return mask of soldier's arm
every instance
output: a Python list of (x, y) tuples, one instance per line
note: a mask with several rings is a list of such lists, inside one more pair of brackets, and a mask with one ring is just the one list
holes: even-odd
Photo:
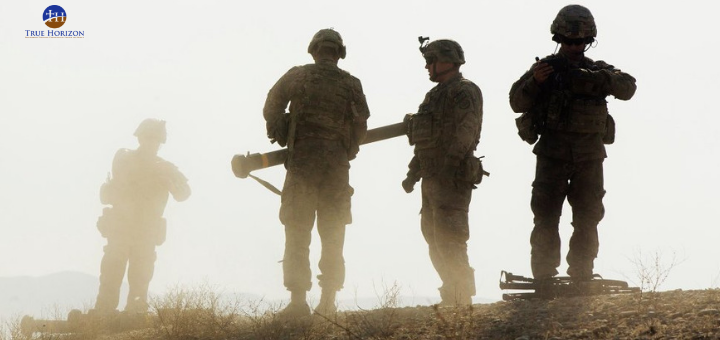
[(607, 94), (612, 95), (618, 99), (623, 100), (628, 100), (632, 98), (636, 90), (636, 79), (630, 75), (601, 60), (597, 60), (593, 65), (599, 69), (597, 72), (603, 75), (604, 89)]
[(619, 70), (612, 71), (607, 71), (609, 74), (609, 93), (618, 99), (623, 100), (628, 100), (632, 98), (636, 90), (636, 79), (630, 75)]
[(276, 129), (282, 129), (286, 128), (285, 123), (285, 112), (292, 95), (291, 90), (292, 79), (294, 78), (299, 69), (298, 67), (293, 67), (280, 78), (269, 91), (263, 109), (263, 115), (266, 122), (267, 134), (270, 139), (274, 139), (276, 133)]
[(415, 183), (416, 182), (420, 179), (420, 165), (419, 158), (415, 154), (409, 163), (408, 166), (407, 178), (413, 179)]
[(540, 88), (534, 78), (533, 72), (533, 67), (523, 75), (523, 76), (512, 85), (509, 95), (510, 106), (515, 113), (521, 113), (530, 111), (534, 104), (535, 100), (540, 92)]
[(191, 189), (188, 183), (188, 179), (183, 175), (175, 165), (169, 162), (165, 161), (165, 170), (166, 174), (163, 175), (166, 180), (168, 186), (168, 190), (176, 201), (181, 202), (186, 200), (190, 197), (191, 193)]
[(446, 127), (450, 128), (450, 133), (446, 135), (448, 143), (446, 158), (446, 162), (453, 166), (458, 166), (468, 153), (476, 148), (476, 143), (480, 135), (483, 115), (483, 101), (482, 94), (479, 88), (471, 83), (462, 85), (459, 91), (454, 94), (452, 111), (449, 115), (453, 118), (445, 121)]
[(367, 121), (370, 115), (370, 113), (366, 99), (362, 87), (361, 81), (358, 79), (353, 77), (353, 102), (351, 102), (353, 118), (353, 133), (355, 141), (358, 145), (364, 140), (367, 133)]

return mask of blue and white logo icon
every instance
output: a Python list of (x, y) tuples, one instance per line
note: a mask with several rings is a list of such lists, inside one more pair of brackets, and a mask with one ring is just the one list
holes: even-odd
[(61, 7), (57, 5), (51, 5), (44, 10), (43, 15), (43, 20), (47, 26), (54, 29), (59, 28), (64, 25), (67, 19), (67, 12)]

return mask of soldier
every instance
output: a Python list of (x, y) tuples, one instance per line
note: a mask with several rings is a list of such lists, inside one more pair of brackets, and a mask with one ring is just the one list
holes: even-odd
[(134, 134), (138, 139), (139, 145), (136, 150), (120, 149), (115, 155), (112, 166), (112, 177), (102, 185), (100, 192), (101, 203), (112, 206), (103, 209), (103, 215), (98, 219), (97, 228), (107, 240), (101, 265), (100, 286), (94, 311), (103, 313), (115, 311), (118, 305), (121, 285), (127, 267), (129, 290), (125, 311), (146, 312), (148, 308), (147, 297), (149, 284), (153, 275), (156, 256), (155, 247), (164, 243), (166, 235), (166, 221), (162, 216), (170, 194), (179, 202), (186, 200), (192, 194), (186, 178), (175, 165), (157, 156), (161, 144), (166, 142), (166, 134), (165, 121), (154, 119), (145, 119), (138, 127)]
[(401, 184), (407, 193), (412, 192), (415, 184), (422, 178), (421, 189), (422, 194), (421, 231), (428, 244), (430, 258), (443, 283), (439, 289), (442, 300), (441, 305), (470, 305), (475, 294), (474, 270), (470, 267), (467, 252), (467, 242), (469, 238), (468, 214), (472, 191), (481, 180), (483, 171), (480, 159), (475, 157), (473, 153), (479, 143), (483, 112), (483, 102), (481, 90), (472, 82), (464, 78), (458, 68), (465, 63), (463, 50), (457, 42), (450, 40), (436, 40), (421, 48), (430, 79), (438, 84), (427, 93), (416, 115), (410, 115), (409, 140), (414, 147), (414, 156), (410, 162), (407, 177)]
[(537, 62), (512, 86), (509, 95), (510, 105), (515, 113), (525, 113), (517, 119), (519, 135), (531, 145), (540, 137), (533, 150), (537, 157), (536, 173), (532, 191), (531, 207), (534, 214), (534, 228), (531, 234), (531, 266), (535, 279), (551, 278), (558, 273), (557, 268), (560, 264), (560, 239), (558, 229), (563, 203), (566, 197), (572, 208), (574, 229), (569, 245), (567, 274), (577, 280), (591, 279), (593, 275), (593, 263), (598, 253), (599, 244), (597, 227), (604, 214), (602, 199), (605, 193), (603, 181), (603, 162), (606, 155), (605, 145), (614, 141), (614, 121), (608, 113), (606, 97), (610, 95), (622, 100), (629, 100), (635, 94), (636, 86), (633, 77), (602, 61), (594, 61), (583, 54), (593, 45), (597, 32), (594, 18), (588, 9), (579, 5), (569, 5), (560, 10), (550, 28), (552, 39), (560, 45), (560, 51)]
[[(279, 218), (285, 229), (286, 241), (283, 262), (284, 285), (291, 293), (291, 301), (281, 314), (291, 317), (309, 316), (310, 310), (306, 300), (306, 293), (312, 287), (309, 254), (311, 232), (316, 218), (322, 249), (319, 267), (321, 274), (317, 276), (322, 292), (320, 301), (314, 312), (326, 315), (336, 311), (335, 301), (336, 293), (343, 287), (345, 276), (343, 250), (346, 225), (351, 223), (351, 197), (354, 189), (349, 185), (349, 161), (355, 158), (367, 130), (368, 108), (360, 81), (337, 66), (338, 59), (346, 57), (346, 48), (339, 33), (331, 29), (322, 29), (315, 34), (308, 47), (308, 53), (312, 55), (315, 63), (290, 68), (269, 91), (263, 112), (270, 141), (288, 147), (289, 154), (285, 165), (287, 172), (282, 194)], [(289, 102), (289, 113), (285, 112)]]

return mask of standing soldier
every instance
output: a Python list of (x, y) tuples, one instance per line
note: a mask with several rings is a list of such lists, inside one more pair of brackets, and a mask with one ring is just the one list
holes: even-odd
[[(335, 300), (336, 292), (343, 287), (345, 276), (343, 252), (346, 225), (351, 223), (351, 197), (354, 189), (349, 185), (349, 161), (355, 158), (361, 142), (366, 135), (369, 112), (360, 81), (337, 66), (338, 59), (346, 57), (346, 48), (339, 33), (331, 29), (322, 29), (315, 34), (308, 47), (308, 53), (312, 55), (315, 63), (291, 68), (269, 91), (263, 112), (270, 140), (288, 148), (289, 154), (285, 165), (287, 173), (281, 197), (280, 220), (285, 227), (285, 252), (283, 260), (284, 285), (291, 293), (291, 301), (282, 313), (290, 318), (310, 315), (310, 309), (306, 301), (306, 293), (312, 287), (309, 254), (312, 229), (316, 218), (322, 249), (319, 267), (321, 274), (317, 276), (322, 292), (320, 301), (314, 312), (325, 315), (336, 311)], [(289, 113), (285, 112), (289, 102)]]
[(96, 312), (113, 312), (118, 307), (121, 284), (127, 268), (129, 291), (125, 310), (133, 312), (146, 312), (148, 308), (147, 297), (149, 284), (153, 275), (156, 256), (155, 247), (160, 245), (165, 241), (166, 231), (166, 221), (162, 216), (170, 194), (178, 201), (184, 201), (190, 196), (191, 191), (186, 178), (175, 165), (157, 156), (161, 144), (166, 142), (166, 134), (165, 121), (154, 119), (145, 119), (138, 127), (134, 134), (138, 139), (139, 145), (136, 150), (120, 149), (115, 155), (112, 166), (112, 177), (101, 187), (100, 196), (102, 204), (113, 205), (103, 209), (103, 214), (98, 220), (97, 226), (100, 232), (107, 240), (101, 265), (100, 285), (95, 308)]
[(576, 280), (587, 280), (593, 277), (593, 262), (597, 255), (599, 246), (597, 227), (604, 214), (602, 199), (605, 193), (603, 181), (603, 162), (606, 155), (605, 145), (614, 141), (614, 121), (608, 113), (606, 97), (612, 95), (621, 100), (630, 100), (636, 91), (635, 78), (602, 61), (593, 61), (583, 54), (592, 45), (597, 34), (594, 18), (588, 9), (579, 5), (570, 5), (561, 9), (551, 26), (552, 40), (560, 44), (559, 52), (536, 62), (511, 88), (509, 96), (510, 104), (514, 112), (524, 114), (517, 119), (520, 137), (532, 145), (540, 137), (533, 150), (537, 157), (536, 173), (532, 192), (531, 207), (534, 214), (534, 228), (531, 235), (531, 264), (533, 275), (536, 279), (550, 278), (557, 274), (561, 256), (560, 251), (559, 223), (563, 203), (566, 197), (572, 208), (574, 229), (569, 245), (567, 274)]
[(483, 112), (482, 108), (483, 102), (481, 90), (472, 82), (463, 77), (458, 68), (465, 63), (463, 50), (457, 42), (450, 40), (437, 40), (421, 47), (430, 79), (438, 84), (427, 93), (417, 114), (410, 116), (409, 135), (410, 144), (414, 146), (414, 156), (410, 162), (407, 177), (401, 184), (407, 193), (413, 192), (414, 184), (422, 178), (421, 231), (429, 246), (430, 258), (443, 283), (439, 289), (442, 300), (441, 305), (470, 305), (475, 294), (474, 269), (470, 267), (467, 252), (467, 242), (469, 238), (468, 214), (472, 191), (481, 180), (483, 172), (480, 160), (473, 155), (479, 142)]

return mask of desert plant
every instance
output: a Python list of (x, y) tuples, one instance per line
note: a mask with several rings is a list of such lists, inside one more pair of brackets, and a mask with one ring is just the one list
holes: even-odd
[(225, 299), (210, 286), (203, 285), (198, 287), (189, 289), (178, 287), (171, 289), (165, 296), (151, 299), (151, 306), (156, 314), (156, 331), (162, 338), (171, 340), (176, 339), (187, 339), (200, 338), (204, 339), (225, 338), (238, 332), (237, 321), (240, 314), (240, 302)]

